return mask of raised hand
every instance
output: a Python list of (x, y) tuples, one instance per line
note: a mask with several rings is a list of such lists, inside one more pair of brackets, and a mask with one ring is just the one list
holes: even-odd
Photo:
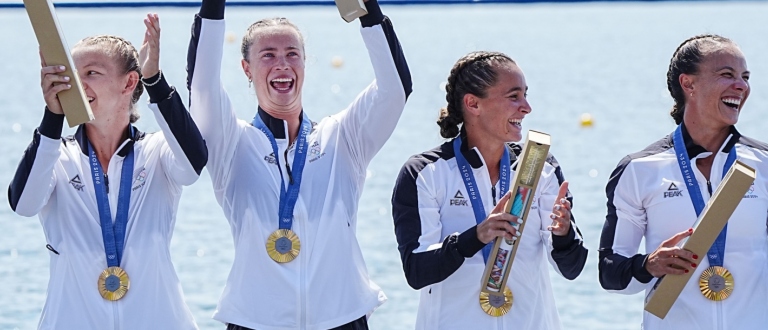
[(159, 66), (160, 46), (160, 29), (159, 16), (150, 12), (144, 20), (144, 22), (146, 29), (143, 42), (139, 52), (139, 60), (143, 77), (147, 78), (155, 76), (160, 70)]
[(562, 236), (567, 235), (570, 229), (571, 221), (570, 223), (571, 213), (571, 204), (566, 198), (568, 190), (568, 182), (564, 181), (561, 185), (550, 216), (553, 222), (547, 229), (551, 231), (553, 235)]
[(512, 192), (507, 192), (498, 202), (490, 214), (484, 221), (477, 225), (477, 237), (481, 242), (486, 244), (498, 237), (504, 237), (511, 240), (517, 239), (519, 235), (515, 228), (510, 223), (520, 223), (517, 217), (505, 212), (505, 205), (509, 200)]
[(51, 66), (47, 66), (42, 54), (40, 51), (41, 67), (41, 85), (45, 102), (50, 112), (57, 114), (64, 114), (63, 110), (57, 95), (60, 92), (71, 88), (70, 77), (58, 74), (65, 71), (65, 67), (61, 65)]
[(697, 266), (698, 256), (689, 251), (683, 249), (677, 246), (679, 242), (693, 233), (692, 229), (681, 232), (664, 241), (658, 248), (647, 257), (645, 268), (647, 269), (649, 273), (655, 277), (660, 277), (667, 274), (671, 274), (680, 275), (688, 272), (692, 270)]

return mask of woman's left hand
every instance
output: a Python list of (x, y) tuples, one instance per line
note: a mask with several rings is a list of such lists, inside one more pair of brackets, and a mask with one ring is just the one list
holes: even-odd
[(160, 42), (160, 30), (159, 15), (150, 13), (144, 20), (146, 30), (143, 42), (139, 54), (139, 60), (141, 67), (142, 76), (148, 78), (152, 77), (158, 74), (159, 70)]
[(561, 236), (566, 236), (570, 230), (571, 220), (570, 222), (571, 214), (571, 204), (566, 198), (568, 190), (568, 182), (564, 181), (561, 185), (550, 216), (553, 221), (551, 225), (547, 227), (554, 235)]

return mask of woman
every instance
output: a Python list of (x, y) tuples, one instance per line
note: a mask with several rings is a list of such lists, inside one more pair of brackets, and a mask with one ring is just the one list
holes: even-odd
[[(632, 295), (644, 289), (648, 292), (662, 275), (694, 273), (664, 320), (644, 312), (643, 329), (759, 329), (768, 324), (767, 303), (768, 289), (768, 246), (766, 220), (768, 209), (768, 145), (743, 136), (734, 128), (741, 109), (750, 93), (749, 78), (745, 57), (733, 41), (717, 35), (699, 35), (683, 42), (673, 54), (667, 75), (668, 88), (675, 102), (671, 115), (679, 126), (674, 132), (639, 152), (625, 157), (614, 171), (607, 185), (608, 211), (600, 243), (600, 282), (604, 289)], [(681, 240), (691, 235), (697, 216), (736, 158), (757, 170), (757, 178), (736, 209), (717, 241), (705, 256), (698, 256), (677, 246)], [(700, 279), (709, 283), (708, 269), (715, 266), (729, 270), (734, 282), (730, 289), (716, 288), (717, 295), (700, 289)], [(644, 237), (646, 254), (638, 253), (638, 247)], [(722, 298), (732, 288), (732, 294), (722, 301), (712, 300)], [(681, 169), (692, 164), (685, 173)]]
[[(504, 54), (493, 52), (473, 52), (459, 59), (451, 71), (446, 88), (447, 108), (442, 109), (438, 123), (443, 137), (451, 140), (434, 149), (412, 157), (403, 167), (396, 183), (392, 199), (395, 230), (406, 278), (410, 286), (422, 291), (416, 329), (560, 329), (560, 324), (545, 262), (547, 258), (565, 278), (574, 279), (579, 275), (586, 261), (587, 250), (583, 246), (581, 236), (571, 216), (571, 198), (559, 166), (550, 154), (543, 169), (513, 264), (507, 285), (513, 294), (514, 303), (508, 313), (501, 317), (492, 317), (485, 313), (479, 304), (480, 285), (489, 255), (481, 251), (498, 237), (517, 240), (520, 235), (510, 223), (517, 223), (517, 217), (504, 212), (504, 205), (510, 197), (508, 179), (513, 177), (513, 165), (522, 150), (520, 145), (507, 142), (522, 140), (522, 119), (532, 111), (526, 97), (527, 87), (523, 73), (513, 60)], [(478, 192), (476, 200), (468, 193), (473, 190)], [(465, 182), (465, 177), (473, 177), (472, 182)]]
[[(23, 157), (9, 189), (9, 201), (14, 211), (23, 216), (39, 215), (51, 255), (51, 269), (46, 301), (39, 324), (40, 329), (197, 329), (196, 324), (183, 299), (183, 293), (170, 258), (169, 247), (182, 186), (195, 183), (207, 160), (207, 151), (202, 137), (173, 87), (169, 86), (159, 69), (159, 48), (160, 28), (157, 15), (148, 15), (144, 22), (147, 28), (140, 55), (128, 41), (119, 37), (106, 35), (84, 38), (73, 47), (72, 57), (95, 119), (79, 127), (73, 136), (61, 138), (64, 116), (57, 94), (70, 88), (71, 77), (61, 75), (65, 67), (42, 64), (41, 83), (46, 105), (43, 119)], [(163, 132), (146, 134), (137, 130), (132, 124), (138, 120), (136, 104), (143, 91), (142, 83), (147, 88), (152, 110)]]
[(387, 299), (377, 285), (370, 280), (356, 237), (356, 214), (368, 164), (393, 131), (411, 88), (409, 72), (390, 21), (381, 12), (375, 0), (365, 3), (369, 13), (360, 19), (363, 37), (374, 69), (375, 79), (346, 110), (315, 123), (310, 121), (302, 103), (305, 56), (303, 39), (296, 26), (283, 18), (261, 20), (251, 25), (242, 40), (242, 68), (258, 99), (258, 110), (252, 123), (237, 119), (228, 96), (222, 87), (221, 66), (225, 27), (223, 0), (204, 0), (194, 24), (189, 57), (190, 109), (211, 152), (211, 161), (208, 166), (217, 199), (231, 227), (235, 249), (235, 259), (214, 318), (228, 324), (228, 329), (367, 329), (366, 315)]

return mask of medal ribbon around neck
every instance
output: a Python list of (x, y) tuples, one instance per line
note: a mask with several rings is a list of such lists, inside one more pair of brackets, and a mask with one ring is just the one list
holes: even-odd
[[(479, 190), (470, 164), (461, 152), (462, 139), (458, 137), (453, 140), (453, 148), (458, 167), (461, 173), (461, 177), (467, 192), (476, 219), (476, 223), (479, 224), (487, 217)], [(505, 144), (503, 154), (500, 163), (499, 179), (500, 191), (499, 196), (504, 196), (509, 189), (511, 177), (511, 168), (510, 155), (508, 149)], [(483, 247), (482, 252), (484, 260), (486, 264), (494, 241), (492, 241)]]
[(89, 142), (90, 165), (98, 208), (102, 234), (106, 255), (107, 263), (109, 267), (119, 267), (122, 258), (125, 240), (125, 234), (127, 225), (131, 193), (131, 187), (134, 165), (134, 151), (132, 146), (123, 161), (119, 188), (118, 203), (114, 224), (113, 224), (108, 196), (105, 185), (103, 169), (93, 148)]
[(303, 119), (300, 128), (299, 135), (296, 142), (296, 149), (293, 162), (292, 171), (292, 180), (286, 190), (285, 182), (280, 164), (280, 158), (276, 140), (273, 134), (267, 127), (258, 114), (255, 116), (252, 125), (262, 131), (270, 141), (281, 178), (281, 187), (279, 201), (279, 229), (291, 229), (293, 220), (293, 211), (298, 198), (301, 182), (309, 145), (308, 138), (312, 125), (306, 114), (302, 113)]
[[(684, 179), (684, 182), (688, 190), (690, 198), (694, 207), (697, 217), (701, 214), (706, 204), (703, 199), (701, 191), (696, 178), (693, 173), (692, 162), (688, 155), (683, 138), (682, 131), (682, 124), (677, 127), (674, 133), (673, 140), (675, 150), (677, 157), (677, 161)], [(723, 266), (727, 229), (727, 223), (709, 250), (707, 256), (711, 266)], [(731, 149), (727, 157), (723, 170), (723, 178), (736, 159), (736, 146), (734, 145)]]

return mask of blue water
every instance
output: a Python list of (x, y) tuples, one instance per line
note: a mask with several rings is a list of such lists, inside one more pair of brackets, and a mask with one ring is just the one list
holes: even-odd
[[(767, 3), (756, 2), (602, 3), (506, 5), (408, 6), (384, 7), (385, 12), (392, 18), (411, 67), (415, 87), (397, 129), (371, 165), (359, 211), (358, 235), (372, 278), (385, 290), (390, 300), (372, 315), (371, 329), (412, 329), (419, 295), (404, 280), (394, 235), (389, 200), (397, 171), (407, 157), (442, 143), (434, 121), (445, 99), (441, 86), (455, 60), (471, 50), (501, 50), (516, 59), (526, 75), (533, 112), (526, 119), (523, 127), (551, 133), (553, 142), (551, 150), (561, 163), (575, 198), (574, 212), (591, 253), (586, 268), (578, 279), (570, 282), (551, 273), (558, 307), (565, 329), (639, 329), (643, 296), (623, 296), (602, 291), (597, 280), (597, 248), (605, 212), (604, 186), (612, 169), (625, 154), (639, 150), (675, 128), (667, 113), (673, 102), (666, 91), (665, 76), (670, 55), (681, 41), (698, 33), (720, 33), (740, 43), (752, 72), (752, 92), (737, 126), (744, 134), (768, 142), (764, 109), (768, 108), (768, 74)], [(241, 118), (251, 118), (255, 110), (255, 97), (240, 69), (238, 42), (249, 23), (261, 17), (281, 15), (291, 18), (304, 30), (308, 59), (304, 106), (314, 119), (340, 111), (374, 77), (355, 23), (344, 24), (334, 7), (237, 7), (228, 11), (228, 30), (235, 42), (225, 45), (224, 79)], [(207, 172), (198, 183), (186, 189), (180, 204), (176, 231), (170, 248), (188, 303), (202, 329), (224, 329), (211, 319), (234, 255), (229, 228), (213, 196)], [(7, 184), (43, 113), (36, 39), (23, 9), (0, 9), (0, 142), (0, 184)], [(48, 254), (39, 220), (15, 215), (9, 208), (0, 206), (0, 319), (0, 329), (34, 329), (44, 302), (48, 273)], [(70, 45), (84, 36), (105, 33), (122, 35), (139, 45), (143, 31), (142, 18), (148, 9), (61, 9), (58, 16)], [(161, 67), (183, 95), (186, 47), (194, 8), (159, 8), (163, 33)], [(158, 128), (147, 109), (137, 126), (148, 132)], [(593, 115), (595, 125), (589, 129), (579, 126), (579, 118), (584, 112)], [(334, 56), (344, 60), (340, 69), (330, 65)], [(5, 193), (0, 204), (7, 205)]]

